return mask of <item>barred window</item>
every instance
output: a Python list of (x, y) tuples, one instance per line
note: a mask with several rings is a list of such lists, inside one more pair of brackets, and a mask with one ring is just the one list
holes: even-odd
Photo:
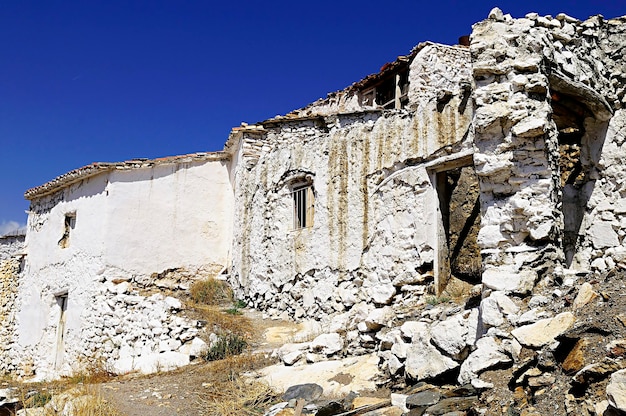
[(314, 192), (312, 184), (307, 184), (303, 185), (295, 186), (292, 189), (292, 193), (294, 205), (293, 224), (293, 229), (296, 230), (306, 228), (310, 228), (313, 226), (314, 210)]

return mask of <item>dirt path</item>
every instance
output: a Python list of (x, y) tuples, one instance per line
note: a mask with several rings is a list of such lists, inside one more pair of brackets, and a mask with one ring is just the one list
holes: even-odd
[[(122, 376), (101, 385), (100, 390), (102, 396), (121, 412), (128, 416), (197, 416), (206, 414), (202, 400), (206, 397), (212, 387), (211, 381), (214, 363), (207, 363), (199, 360), (194, 364), (170, 372), (146, 376), (132, 375)], [(246, 310), (244, 315), (251, 320), (258, 335), (251, 343), (253, 351), (261, 351), (268, 352), (282, 345), (287, 342), (291, 342), (299, 336), (305, 336), (305, 327), (291, 322), (263, 319), (259, 312)]]

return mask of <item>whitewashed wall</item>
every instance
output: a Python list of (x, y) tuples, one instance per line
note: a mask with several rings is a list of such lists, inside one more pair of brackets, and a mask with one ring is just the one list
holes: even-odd
[[(227, 264), (232, 230), (233, 193), (229, 180), (227, 162), (219, 160), (155, 164), (150, 167), (116, 170), (105, 172), (69, 186), (54, 194), (32, 202), (26, 242), (28, 254), (18, 296), (18, 336), (14, 359), (22, 365), (24, 375), (34, 370), (41, 376), (69, 372), (79, 365), (78, 358), (94, 353), (107, 339), (115, 345), (103, 358), (115, 362), (121, 347), (132, 350), (140, 343), (144, 354), (159, 353), (158, 345), (150, 344), (146, 347), (145, 334), (119, 333), (115, 331), (84, 332), (95, 327), (107, 328), (112, 321), (107, 315), (117, 304), (124, 307), (116, 317), (120, 321), (136, 321), (129, 315), (138, 313), (126, 304), (138, 304), (142, 299), (132, 299), (132, 287), (149, 285), (155, 274), (170, 269), (185, 270), (192, 274), (223, 267)], [(60, 311), (56, 296), (65, 292), (68, 298), (64, 364), (54, 369)], [(64, 233), (64, 218), (67, 213), (76, 213), (75, 229), (71, 229), (67, 248), (61, 248), (58, 243)], [(170, 310), (160, 305), (154, 306), (159, 310)], [(130, 297), (115, 301), (117, 295)]]
[[(231, 279), (240, 296), (276, 315), (321, 318), (348, 311), (357, 303), (382, 305), (401, 301), (405, 296), (400, 289), (408, 285), (429, 283), (415, 269), (421, 265), (433, 263), (433, 252), (438, 242), (436, 218), (437, 197), (429, 175), (428, 164), (455, 154), (471, 154), (472, 139), (469, 131), (472, 109), (468, 88), (471, 80), (468, 51), (464, 48), (429, 45), (420, 50), (410, 66), (410, 101), (406, 109), (378, 111), (367, 109), (349, 114), (329, 116), (327, 105), (321, 112), (327, 116), (316, 120), (287, 120), (265, 123), (266, 133), (260, 155), (250, 162), (255, 167), (238, 169), (236, 175), (236, 221)], [(313, 227), (294, 231), (290, 179), (309, 174), (315, 188), (315, 214)], [(448, 101), (439, 105), (437, 92), (445, 88)]]

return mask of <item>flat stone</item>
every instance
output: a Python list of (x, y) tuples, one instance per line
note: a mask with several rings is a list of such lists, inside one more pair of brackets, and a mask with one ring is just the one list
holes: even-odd
[(597, 381), (605, 379), (614, 372), (622, 369), (623, 364), (620, 362), (610, 358), (605, 358), (600, 362), (591, 364), (584, 367), (573, 376), (573, 381), (580, 384), (587, 384), (593, 381)]
[(423, 407), (430, 406), (435, 404), (439, 401), (441, 397), (441, 393), (436, 390), (427, 390), (418, 393), (409, 395), (406, 399), (406, 407), (410, 409), (419, 407)]
[(426, 413), (433, 415), (442, 415), (457, 411), (464, 411), (468, 410), (477, 403), (479, 397), (475, 396), (468, 397), (455, 397), (447, 398), (434, 405), (427, 408)]
[(531, 324), (514, 329), (511, 333), (522, 345), (529, 347), (540, 347), (553, 341), (558, 336), (562, 334), (572, 327), (576, 319), (574, 315), (570, 312), (564, 312), (552, 318), (543, 319)]
[(310, 347), (312, 351), (320, 351), (325, 355), (329, 356), (338, 352), (342, 350), (344, 346), (344, 341), (342, 337), (337, 333), (331, 333), (329, 334), (322, 334), (317, 337), (310, 343)]
[(562, 365), (563, 370), (568, 373), (576, 372), (582, 369), (585, 365), (585, 353), (589, 342), (585, 339), (579, 339), (574, 346), (570, 352), (567, 356)]
[(588, 232), (588, 233), (595, 248), (598, 249), (619, 246), (619, 239), (617, 234), (612, 227), (611, 223), (604, 221), (593, 222)]
[(537, 278), (537, 274), (535, 271), (529, 270), (514, 271), (508, 268), (488, 268), (483, 273), (482, 282), (487, 288), (498, 291), (502, 291), (518, 293), (527, 293), (531, 291)]
[(323, 393), (323, 389), (320, 385), (313, 383), (306, 383), (292, 386), (288, 388), (282, 396), (282, 400), (287, 401), (294, 399), (303, 399), (307, 401), (312, 401), (318, 399)]

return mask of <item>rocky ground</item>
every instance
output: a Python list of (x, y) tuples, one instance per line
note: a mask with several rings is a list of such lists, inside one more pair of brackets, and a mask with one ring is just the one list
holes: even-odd
[[(150, 376), (128, 375), (107, 380), (90, 389), (127, 416), (170, 416), (218, 414), (237, 414), (237, 405), (271, 415), (315, 414), (320, 415), (442, 415), (615, 415), (624, 414), (617, 410), (626, 403), (626, 274), (612, 272), (593, 277), (571, 275), (559, 281), (543, 281), (529, 296), (496, 294), (483, 291), (479, 298), (434, 301), (381, 328), (373, 336), (380, 340), (376, 352), (350, 357), (335, 333), (325, 333), (314, 322), (307, 325), (263, 318), (259, 312), (245, 312), (259, 336), (250, 345), (257, 355), (244, 354), (235, 361), (197, 362), (187, 367)], [(462, 323), (446, 332), (457, 332), (477, 309), (483, 322), (491, 323), (476, 346), (459, 352), (459, 364), (442, 354), (452, 355), (444, 334), (448, 322)], [(266, 383), (272, 385), (273, 393), (264, 389), (253, 406), (233, 402), (229, 411), (215, 406)], [(416, 361), (409, 351), (416, 348), (430, 361), (425, 364)], [(430, 341), (424, 341), (422, 331), (427, 325)], [(435, 371), (442, 362), (451, 365), (444, 371)]]

